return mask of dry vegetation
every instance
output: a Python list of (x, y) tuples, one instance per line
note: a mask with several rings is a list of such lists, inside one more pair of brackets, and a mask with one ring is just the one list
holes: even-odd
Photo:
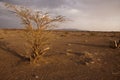
[[(24, 34), (23, 36), (26, 40), (27, 41), (25, 45), (27, 47), (26, 49), (26, 53), (27, 57), (31, 58), (30, 59), (30, 62), (33, 63), (37, 63), (42, 56), (43, 55), (47, 52), (46, 51), (50, 49), (49, 45), (51, 41), (51, 40), (55, 38), (52, 34), (52, 31), (48, 30), (54, 27), (55, 25), (54, 23), (58, 22), (62, 22), (66, 20), (61, 16), (57, 16), (53, 17), (48, 14), (49, 13), (44, 13), (41, 11), (33, 11), (27, 8), (13, 5), (11, 4), (6, 3), (5, 6), (9, 8), (13, 12), (21, 19), (22, 23), (25, 28)], [(27, 49), (28, 48), (30, 49)]]

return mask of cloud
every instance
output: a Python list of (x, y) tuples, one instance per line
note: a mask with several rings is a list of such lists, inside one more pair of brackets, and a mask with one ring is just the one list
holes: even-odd
[(0, 28), (18, 28), (19, 25), (20, 27), (20, 22), (19, 17), (18, 19), (15, 15), (8, 11), (9, 10), (5, 7), (3, 2), (0, 2)]
[[(120, 23), (119, 24), (120, 18), (120, 0), (1, 0), (0, 3), (0, 25), (9, 26), (4, 23), (7, 22), (8, 22), (9, 25), (14, 26), (16, 25), (19, 26), (19, 22), (17, 25), (18, 19), (19, 18), (14, 17), (14, 15), (7, 11), (3, 5), (2, 1), (3, 2), (8, 2), (13, 4), (20, 5), (32, 8), (33, 9), (35, 9), (47, 11), (51, 13), (53, 13), (57, 15), (61, 14), (61, 15), (65, 16), (71, 20), (73, 21), (67, 22), (63, 25), (62, 24), (62, 28), (66, 27), (71, 28), (75, 28), (85, 30), (100, 30), (104, 31), (111, 30), (119, 30), (120, 32), (120, 27), (119, 29)], [(15, 22), (17, 23), (14, 23)]]
[(14, 4), (28, 6), (33, 6), (39, 8), (56, 8), (61, 6), (65, 4), (66, 4), (66, 0), (0, 0), (3, 2), (8, 2)]

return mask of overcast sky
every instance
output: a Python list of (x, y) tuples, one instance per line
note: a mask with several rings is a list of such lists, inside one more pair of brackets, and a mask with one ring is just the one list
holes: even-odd
[(60, 26), (60, 28), (68, 28), (75, 29), (86, 30), (103, 31), (120, 31), (120, 0), (0, 0), (0, 27), (3, 28), (16, 28), (14, 27), (20, 28), (20, 22), (18, 18), (13, 14), (11, 13), (4, 7), (3, 2), (8, 2), (16, 5), (20, 5), (32, 8), (33, 9), (37, 9), (42, 10), (52, 13), (59, 15), (58, 14), (65, 16), (71, 20), (73, 20), (68, 22), (67, 22)]

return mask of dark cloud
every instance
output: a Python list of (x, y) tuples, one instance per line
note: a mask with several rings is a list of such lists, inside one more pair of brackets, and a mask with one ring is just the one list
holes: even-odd
[(66, 4), (66, 1), (64, 0), (41, 0), (37, 2), (37, 1), (34, 3), (39, 5), (37, 6), (43, 7), (47, 7), (50, 8), (48, 7), (53, 8), (61, 7), (61, 6)]
[(41, 9), (45, 10), (45, 9), (56, 14), (61, 14), (69, 18), (74, 21), (66, 23), (64, 26), (70, 26), (70, 28), (74, 28), (74, 27), (79, 29), (88, 30), (119, 30), (120, 32), (120, 22), (119, 24), (120, 18), (120, 0), (0, 0), (0, 26), (16, 26), (20, 26), (18, 22), (20, 21), (4, 7), (2, 2), (8, 2), (13, 4), (26, 6), (31, 8), (34, 9)]
[(65, 4), (66, 4), (66, 0), (18, 0), (20, 1), (16, 0), (0, 0), (3, 2), (8, 2), (14, 4), (28, 6), (34, 6), (39, 8), (43, 7), (42, 8), (44, 7), (45, 8), (56, 8), (61, 6)]

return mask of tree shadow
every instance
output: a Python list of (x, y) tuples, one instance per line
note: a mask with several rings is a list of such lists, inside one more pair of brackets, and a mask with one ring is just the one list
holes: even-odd
[(4, 41), (0, 41), (0, 49), (1, 49), (8, 52), (9, 53), (23, 61), (30, 61), (30, 59), (22, 55), (21, 55), (18, 53), (13, 49), (8, 46), (9, 44), (9, 43)]

